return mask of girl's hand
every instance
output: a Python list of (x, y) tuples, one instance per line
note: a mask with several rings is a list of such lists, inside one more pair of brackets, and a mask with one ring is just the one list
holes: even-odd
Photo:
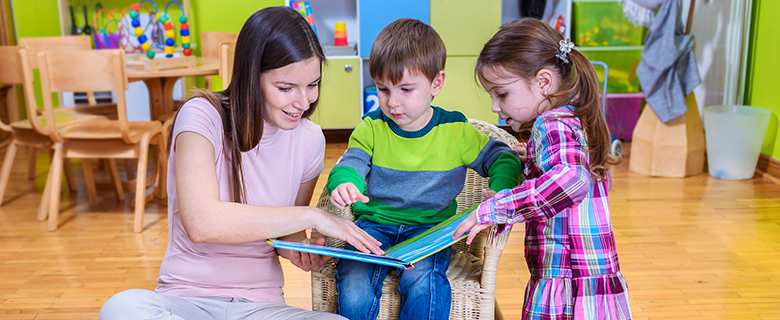
[(511, 147), (511, 149), (517, 152), (518, 152), (520, 161), (524, 164), (525, 164), (527, 157), (527, 144), (525, 143), (519, 143)]
[(487, 189), (483, 189), (482, 192), (484, 197), (485, 195), (486, 199), (490, 199), (490, 198), (494, 197), (497, 192)]
[(479, 223), (476, 216), (476, 212), (473, 212), (457, 227), (453, 235), (453, 239), (457, 239), (461, 237), (464, 233), (469, 232), (466, 242), (468, 244), (470, 244), (479, 232), (489, 227), (491, 225), (484, 225)]
[(321, 234), (347, 242), (360, 251), (366, 253), (372, 253), (378, 255), (383, 255), (384, 251), (379, 247), (383, 244), (371, 236), (352, 222), (344, 218), (339, 217), (318, 209), (319, 215), (315, 221), (315, 227)]
[(341, 209), (355, 202), (360, 202), (367, 203), (369, 200), (369, 198), (361, 193), (354, 184), (347, 182), (348, 183), (343, 183), (336, 187), (336, 189), (332, 192), (330, 200), (332, 204)]
[[(280, 249), (276, 249), (279, 255), (289, 260), (294, 265), (304, 271), (316, 271), (329, 260), (333, 257), (324, 256), (296, 251)], [(307, 238), (300, 242), (307, 244), (312, 244), (322, 246), (325, 244), (325, 237), (320, 237), (315, 239)]]

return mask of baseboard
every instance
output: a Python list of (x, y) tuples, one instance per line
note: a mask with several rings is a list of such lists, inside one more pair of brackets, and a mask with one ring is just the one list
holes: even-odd
[(780, 185), (780, 160), (776, 159), (765, 154), (761, 153), (759, 157), (756, 169), (756, 174), (764, 178), (777, 185)]

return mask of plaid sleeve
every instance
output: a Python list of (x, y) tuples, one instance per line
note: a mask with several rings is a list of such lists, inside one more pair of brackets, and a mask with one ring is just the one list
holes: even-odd
[(543, 221), (551, 218), (561, 211), (581, 202), (589, 192), (591, 185), (591, 177), (588, 168), (586, 147), (581, 144), (577, 134), (570, 126), (559, 119), (553, 119), (541, 123), (533, 133), (532, 137), (539, 147), (535, 149), (540, 151), (533, 155), (543, 173), (538, 178), (525, 180), (521, 185), (511, 189), (506, 189), (499, 192), (492, 198), (479, 205), (476, 213), (480, 224), (498, 224), (511, 225), (518, 222), (535, 221)]

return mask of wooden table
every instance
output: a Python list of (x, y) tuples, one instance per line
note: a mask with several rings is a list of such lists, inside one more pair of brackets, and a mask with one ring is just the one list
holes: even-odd
[(155, 71), (147, 71), (135, 66), (128, 66), (127, 73), (129, 82), (143, 81), (147, 87), (149, 94), (151, 119), (159, 120), (162, 116), (172, 114), (174, 110), (173, 97), (173, 89), (176, 82), (181, 78), (187, 76), (205, 76), (218, 75), (219, 69), (219, 65), (218, 61), (210, 60), (205, 61), (198, 57), (196, 67), (177, 68)]

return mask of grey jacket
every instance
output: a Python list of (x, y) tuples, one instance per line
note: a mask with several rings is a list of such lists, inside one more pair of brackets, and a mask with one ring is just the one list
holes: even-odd
[(636, 70), (639, 81), (648, 103), (661, 121), (666, 122), (682, 115), (687, 111), (687, 105), (685, 99), (697, 86), (702, 84), (693, 50), (694, 46), (694, 36), (685, 34), (681, 18), (681, 11), (682, 5), (680, 0), (665, 0), (649, 27), (642, 53), (642, 59)]

